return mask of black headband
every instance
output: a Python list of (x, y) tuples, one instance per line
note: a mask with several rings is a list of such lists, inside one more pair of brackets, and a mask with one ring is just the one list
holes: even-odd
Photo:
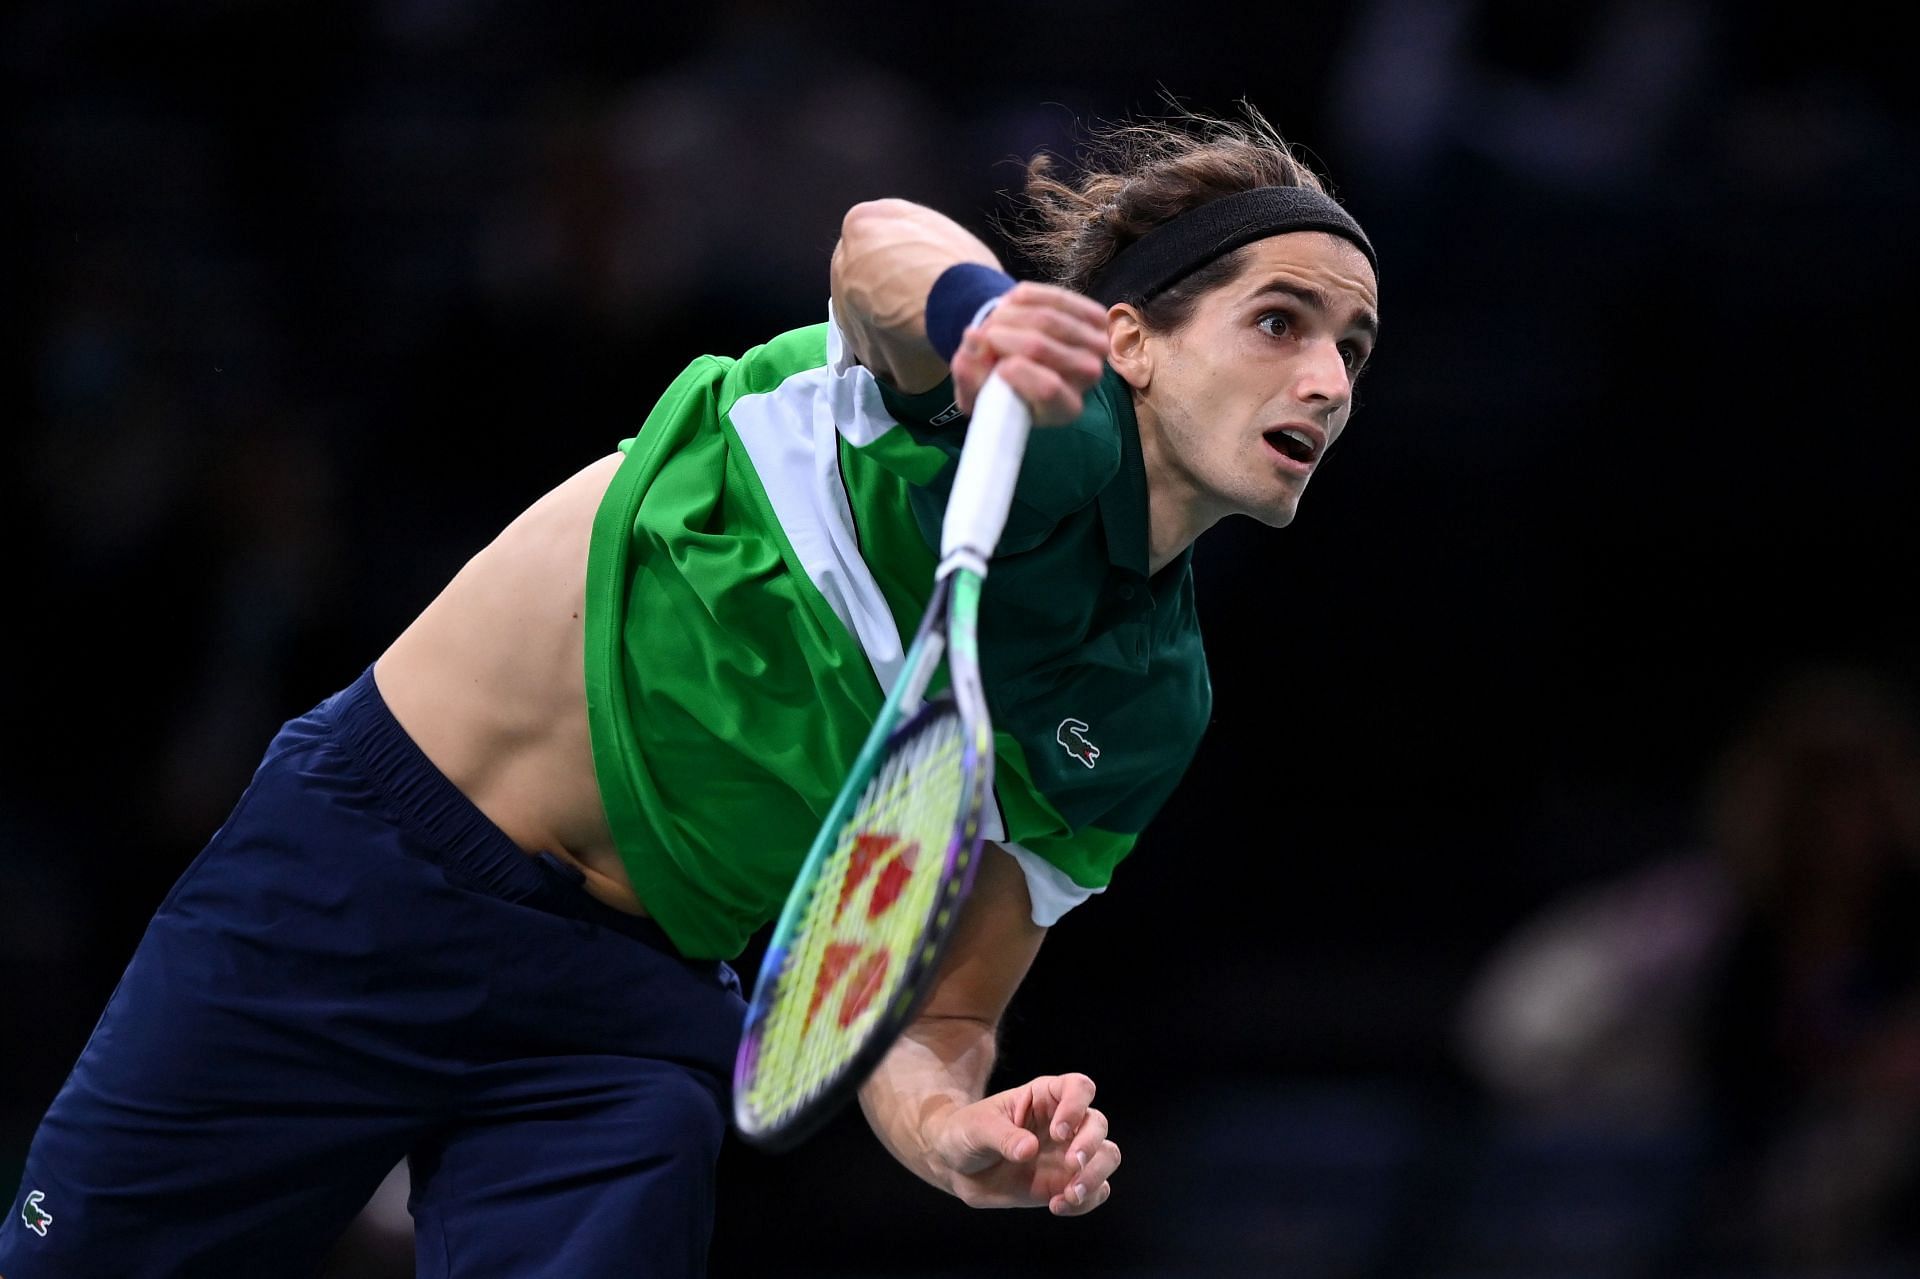
[(1090, 280), (1088, 292), (1099, 303), (1110, 306), (1118, 302), (1143, 303), (1197, 269), (1249, 243), (1275, 235), (1300, 231), (1321, 231), (1343, 237), (1359, 247), (1378, 276), (1378, 262), (1372, 245), (1356, 221), (1329, 197), (1309, 187), (1272, 186), (1244, 191), (1206, 203), (1155, 228), (1122, 250)]

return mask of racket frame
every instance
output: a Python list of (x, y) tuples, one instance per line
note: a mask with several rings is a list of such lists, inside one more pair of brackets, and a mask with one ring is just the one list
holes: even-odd
[[(977, 619), (980, 590), (1006, 518), (1030, 423), (1028, 409), (996, 374), (981, 389), (947, 506), (934, 592), (895, 682), (811, 846), (776, 922), (753, 989), (733, 1074), (734, 1126), (748, 1143), (772, 1152), (788, 1150), (821, 1129), (861, 1087), (926, 1002), (973, 883), (983, 842), (981, 818), (993, 787), (994, 757), (991, 722), (978, 667)], [(788, 1113), (765, 1121), (746, 1100), (757, 1072), (769, 1010), (784, 993), (789, 960), (813, 894), (824, 887), (820, 874), (841, 843), (846, 822), (892, 749), (950, 704), (959, 713), (962, 738), (962, 804), (955, 817), (933, 902), (889, 999), (857, 1048), (817, 1091)], [(948, 691), (925, 703), (921, 700), (944, 653), (948, 664)]]
[[(963, 609), (975, 608), (980, 579), (964, 568), (941, 579), (909, 654), (906, 669), (890, 695), (815, 840), (795, 884), (809, 887), (790, 893), (769, 942), (754, 989), (734, 1070), (735, 1125), (745, 1140), (772, 1152), (790, 1149), (818, 1131), (855, 1094), (917, 1014), (933, 988), (929, 977), (944, 957), (977, 869), (982, 842), (980, 819), (991, 788), (993, 766), (990, 724), (983, 724), (984, 701), (971, 648), (971, 624), (963, 613), (955, 622), (954, 595), (967, 593)], [(787, 1117), (766, 1124), (747, 1104), (768, 1014), (784, 992), (785, 972), (813, 893), (827, 888), (819, 873), (838, 848), (849, 815), (895, 744), (911, 737), (927, 719), (952, 706), (960, 716), (962, 740), (962, 806), (943, 856), (941, 879), (918, 940), (906, 956), (889, 1002), (866, 1032), (862, 1044), (817, 1092)], [(922, 704), (920, 699), (944, 652), (949, 656), (950, 691)]]

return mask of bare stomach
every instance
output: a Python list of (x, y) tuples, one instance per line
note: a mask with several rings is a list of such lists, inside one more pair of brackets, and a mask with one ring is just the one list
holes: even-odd
[(579, 866), (593, 895), (628, 913), (645, 914), (616, 852), (594, 773), (585, 695), (583, 615), (588, 547), (594, 515), (620, 461), (617, 453), (588, 466), (538, 500), (471, 560), (375, 663), (375, 681), (394, 716), (431, 761), (480, 811), (528, 854), (549, 851)]

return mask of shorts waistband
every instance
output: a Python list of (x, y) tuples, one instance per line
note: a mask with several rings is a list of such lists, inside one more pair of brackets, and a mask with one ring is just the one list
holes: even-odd
[(317, 709), (319, 716), (333, 720), (334, 734), (388, 797), (396, 820), (419, 836), (428, 856), (465, 888), (614, 930), (702, 969), (713, 965), (684, 960), (656, 921), (615, 909), (588, 893), (580, 869), (550, 852), (530, 854), (520, 848), (441, 773), (395, 719), (378, 690), (371, 664), (355, 681)]

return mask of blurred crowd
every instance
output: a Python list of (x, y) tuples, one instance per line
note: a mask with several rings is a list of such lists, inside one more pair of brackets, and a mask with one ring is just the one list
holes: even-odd
[(1699, 1260), (1772, 1269), (1859, 1266), (1890, 1248), (1920, 1260), (1920, 890), (1920, 722), (1908, 691), (1861, 672), (1810, 668), (1770, 692), (1730, 741), (1703, 789), (1699, 844), (1646, 857), (1628, 873), (1581, 887), (1528, 921), (1498, 949), (1467, 995), (1459, 1028), (1463, 1059), (1499, 1107), (1496, 1147), (1533, 1150), (1535, 1165), (1563, 1176), (1583, 1161), (1638, 1160), (1647, 1179), (1587, 1201), (1596, 1212), (1621, 1211), (1619, 1245), (1680, 1273)]
[[(630, 433), (685, 361), (821, 318), (838, 215), (855, 199), (899, 194), (954, 212), (985, 236), (1040, 147), (1070, 154), (1075, 123), (1155, 110), (1166, 88), (1203, 110), (1248, 96), (1311, 155), (1381, 244), (1386, 327), (1360, 423), (1285, 544), (1224, 528), (1198, 563), (1221, 716), (1182, 797), (1084, 920), (1064, 924), (1012, 1043), (1099, 1049), (1122, 1095), (1151, 1099), (1201, 1074), (1190, 1114), (1136, 1099), (1130, 1119), (1163, 1170), (1211, 1151), (1239, 1170), (1220, 1196), (1164, 1182), (1086, 1238), (1061, 1242), (1026, 1223), (988, 1228), (880, 1200), (889, 1220), (966, 1238), (1017, 1239), (1035, 1272), (1091, 1250), (1108, 1273), (1801, 1274), (1786, 1267), (1914, 1267), (1920, 988), (1912, 680), (1913, 446), (1880, 410), (1915, 272), (1915, 79), (1860, 0), (1814, 7), (1726, 0), (1369, 0), (1295, 12), (1238, 4), (1169, 28), (1140, 0), (1012, 4), (909, 17), (873, 2), (830, 15), (754, 0), (676, 11), (608, 4), (26, 0), (0, 15), (13, 231), (1, 281), (25, 339), (8, 345), (15, 677), (0, 684), (0, 1175), (8, 1174), (155, 904), (228, 810), (274, 726), (351, 678), (486, 538), (539, 492)], [(1231, 895), (1195, 882), (1181, 843), (1283, 857), (1282, 890)], [(1066, 948), (1114, 955), (1111, 983), (1140, 994), (1125, 1024), (1084, 1026)], [(741, 1199), (783, 1195), (795, 1220), (817, 1216), (793, 1166), (730, 1155)], [(1277, 722), (1311, 785), (1270, 821)], [(1325, 656), (1275, 699), (1273, 642)], [(722, 1232), (715, 1273), (765, 1273)], [(1164, 975), (1143, 934), (1207, 980)]]

